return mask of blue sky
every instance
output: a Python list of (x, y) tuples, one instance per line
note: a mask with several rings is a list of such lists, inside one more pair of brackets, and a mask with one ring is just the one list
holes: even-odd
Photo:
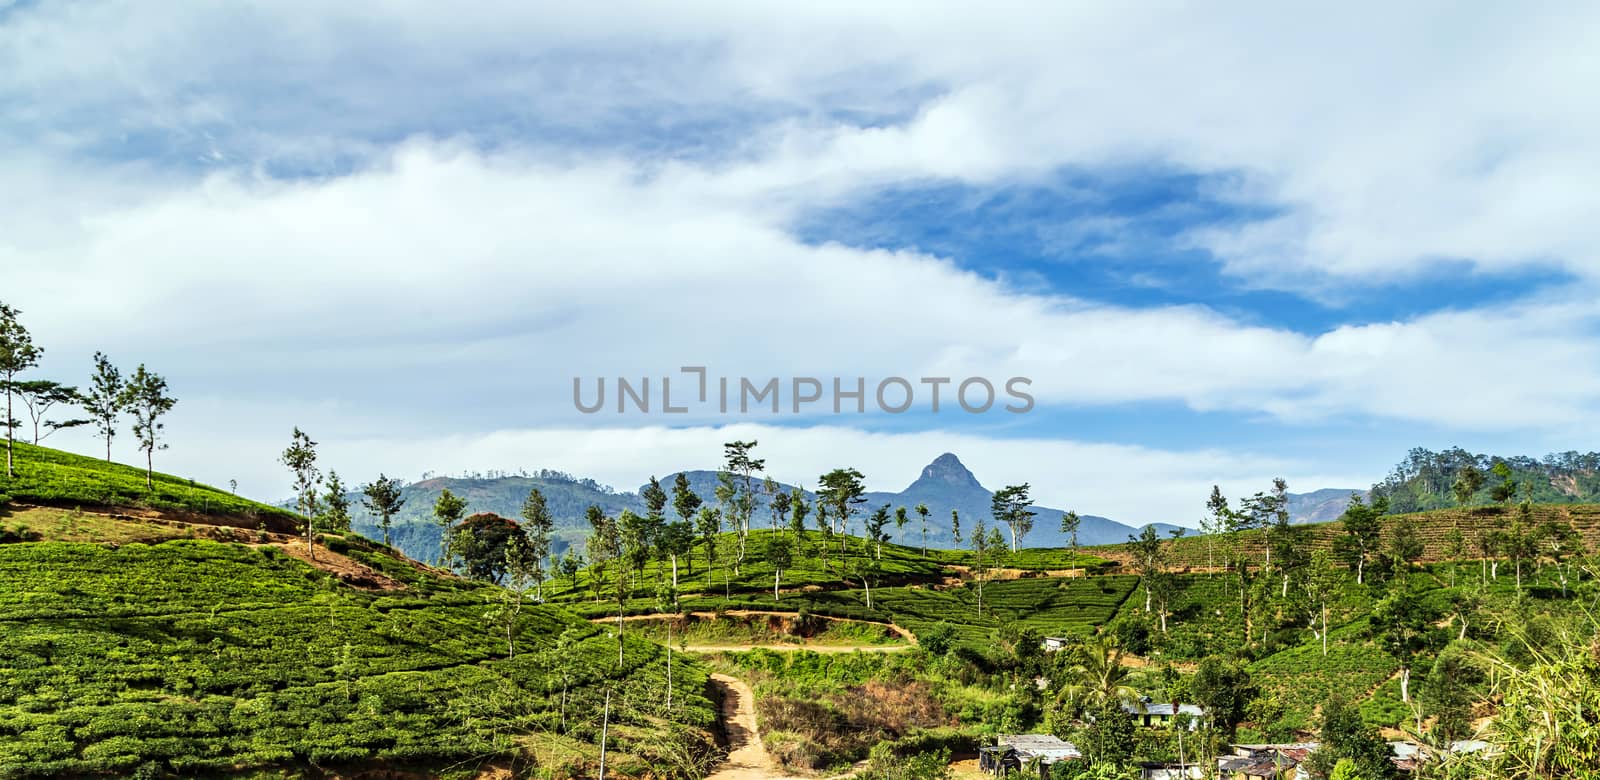
[[(142, 8), (130, 2), (64, 2), (0, 8), (0, 172), (12, 206), (0, 216), (0, 298), (19, 307), (47, 353), (42, 374), (82, 377), (95, 350), (166, 373), (179, 394), (165, 468), (272, 498), (288, 490), (274, 456), (297, 424), (323, 442), (325, 461), (351, 479), (479, 469), (558, 468), (626, 487), (679, 467), (714, 468), (722, 440), (758, 437), (777, 476), (800, 482), (839, 464), (862, 468), (874, 489), (899, 489), (939, 452), (957, 451), (987, 485), (1032, 481), (1043, 502), (1129, 521), (1185, 521), (1214, 483), (1247, 494), (1284, 475), (1296, 490), (1370, 485), (1413, 445), (1518, 453), (1590, 448), (1600, 427), (1600, 230), (1591, 172), (1599, 168), (1591, 6), (1555, 3), (1461, 14), (1447, 5), (1343, 7), (1318, 18), (1270, 4), (1166, 9), (1044, 5), (811, 4), (805, 7), (636, 3), (602, 13), (549, 4), (485, 3), (469, 12), (410, 2), (362, 13), (318, 3)], [(1032, 413), (860, 415), (579, 415), (571, 403), (572, 378), (664, 376), (687, 364), (732, 377), (1030, 376), (1038, 403)], [(89, 452), (95, 443), (69, 432), (58, 443)]]

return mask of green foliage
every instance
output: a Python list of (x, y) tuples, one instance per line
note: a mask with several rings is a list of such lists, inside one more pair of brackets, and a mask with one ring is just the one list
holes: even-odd
[(285, 510), (241, 498), (226, 491), (178, 477), (159, 473), (153, 474), (153, 488), (147, 489), (144, 470), (48, 448), (18, 442), (14, 445), (16, 460), (16, 477), (9, 480), (0, 479), (0, 489), (17, 501), (63, 506), (106, 507), (144, 507), (205, 515), (270, 521), (279, 525), (290, 525), (298, 520), (295, 515)]
[(1389, 760), (1390, 750), (1387, 744), (1362, 721), (1359, 711), (1347, 703), (1343, 697), (1334, 696), (1324, 704), (1318, 734), (1320, 745), (1310, 761), (1313, 771), (1329, 775), (1339, 763), (1347, 762), (1354, 767), (1345, 771), (1369, 780), (1385, 780), (1396, 775), (1395, 765)]
[(530, 606), (519, 611), (517, 658), (506, 661), (504, 633), (484, 629), (484, 607), (500, 598), (496, 589), (423, 573), (409, 563), (352, 544), (349, 555), (408, 584), (404, 591), (360, 592), (274, 550), (198, 541), (174, 541), (156, 545), (0, 544), (0, 744), (0, 775), (130, 775), (151, 764), (183, 776), (259, 769), (397, 762), (421, 768), (496, 757), (526, 766), (537, 758), (540, 741), (558, 737), (577, 760), (596, 751), (598, 700), (609, 685), (615, 692), (614, 745), (638, 763), (679, 750), (705, 756), (704, 734), (714, 718), (703, 667), (679, 658), (674, 662), (674, 710), (664, 708), (665, 652), (658, 646), (630, 640), (620, 669), (611, 637), (553, 607)]

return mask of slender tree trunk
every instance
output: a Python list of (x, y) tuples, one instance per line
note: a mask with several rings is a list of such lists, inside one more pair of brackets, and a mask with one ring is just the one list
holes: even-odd
[(666, 644), (667, 654), (667, 685), (666, 708), (670, 714), (672, 707), (673, 679), (672, 652), (672, 619), (669, 618), (667, 622), (667, 640)]
[(1322, 628), (1321, 636), (1322, 642), (1322, 653), (1325, 658), (1328, 653), (1328, 610), (1326, 600), (1321, 604)]
[(775, 567), (774, 586), (774, 601), (776, 602), (780, 600), (779, 592), (781, 580), (781, 570)]
[(106, 436), (106, 460), (108, 463), (111, 462), (112, 457), (111, 450), (111, 444), (112, 440), (110, 436)]
[(604, 780), (606, 773), (606, 762), (609, 719), (611, 692), (608, 688), (605, 697), (601, 740), (600, 749), (600, 759), (599, 776), (600, 780)]
[(1403, 666), (1401, 670), (1401, 679), (1402, 703), (1409, 703), (1409, 681), (1410, 671), (1409, 666)]
[(1363, 584), (1364, 564), (1364, 553), (1362, 553), (1358, 559), (1358, 565), (1357, 569), (1358, 573), (1358, 577), (1357, 581), (1358, 585)]
[(6, 389), (6, 466), (8, 478), (14, 478), (12, 445), (13, 441), (13, 433), (11, 422), (13, 413), (11, 385), (8, 378)]
[(147, 490), (153, 490), (153, 446), (146, 448), (147, 456)]

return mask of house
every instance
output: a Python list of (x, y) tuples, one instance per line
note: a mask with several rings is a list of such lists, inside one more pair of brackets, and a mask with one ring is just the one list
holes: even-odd
[(1204, 766), (1197, 763), (1157, 762), (1142, 762), (1140, 766), (1140, 780), (1201, 780), (1204, 776)]
[(1188, 730), (1194, 731), (1205, 712), (1199, 705), (1172, 703), (1155, 703), (1151, 697), (1145, 696), (1137, 703), (1124, 703), (1122, 707), (1123, 711), (1138, 720), (1146, 727), (1169, 727), (1178, 715), (1186, 715), (1189, 719)]
[(1042, 641), (1042, 649), (1046, 652), (1054, 652), (1063, 650), (1070, 646), (1072, 642), (1069, 638), (1063, 637), (1044, 637)]
[(1218, 758), (1219, 776), (1233, 780), (1298, 780), (1306, 774), (1299, 768), (1318, 747), (1318, 743), (1280, 743), (1276, 744), (1234, 744), (1234, 755)]
[(1026, 734), (1022, 735), (999, 735), (996, 746), (980, 749), (979, 763), (982, 770), (1001, 776), (1008, 770), (1023, 770), (1037, 760), (1041, 778), (1048, 780), (1050, 767), (1058, 762), (1082, 759), (1082, 754), (1075, 745), (1049, 734)]

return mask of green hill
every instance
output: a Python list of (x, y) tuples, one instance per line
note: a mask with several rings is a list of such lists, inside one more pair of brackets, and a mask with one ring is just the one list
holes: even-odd
[(1380, 482), (1373, 486), (1373, 495), (1387, 498), (1392, 512), (1402, 513), (1456, 507), (1457, 502), (1452, 489), (1463, 470), (1474, 468), (1485, 477), (1468, 503), (1469, 507), (1495, 504), (1491, 493), (1503, 480), (1489, 473), (1496, 464), (1505, 464), (1516, 487), (1516, 496), (1543, 504), (1576, 503), (1600, 503), (1600, 453), (1555, 452), (1540, 458), (1525, 456), (1502, 457), (1471, 453), (1459, 448), (1436, 452), (1416, 447)]
[[(610, 699), (608, 772), (696, 778), (715, 756), (705, 667), (678, 657), (672, 665), (673, 707), (666, 708), (667, 650), (636, 637), (620, 638), (557, 607), (526, 604), (513, 616), (506, 591), (425, 568), (359, 536), (328, 534), (312, 563), (300, 542), (274, 531), (237, 528), (249, 519), (293, 520), (287, 513), (167, 476), (153, 496), (131, 486), (130, 469), (33, 447), (19, 452), (20, 478), (5, 484), (15, 503), (1, 509), (0, 558), (0, 777), (319, 776), (378, 772), (390, 777), (474, 776), (490, 768), (593, 774), (599, 752), (601, 720)], [(204, 525), (128, 516), (132, 505), (205, 519)], [(20, 506), (22, 501), (108, 509), (104, 512)]]
[(153, 476), (154, 490), (147, 489), (145, 470), (49, 448), (14, 442), (15, 479), (0, 473), (0, 505), (9, 501), (62, 507), (148, 509), (190, 519), (248, 527), (264, 524), (291, 531), (297, 519), (291, 511), (250, 500), (195, 481), (157, 472)]

